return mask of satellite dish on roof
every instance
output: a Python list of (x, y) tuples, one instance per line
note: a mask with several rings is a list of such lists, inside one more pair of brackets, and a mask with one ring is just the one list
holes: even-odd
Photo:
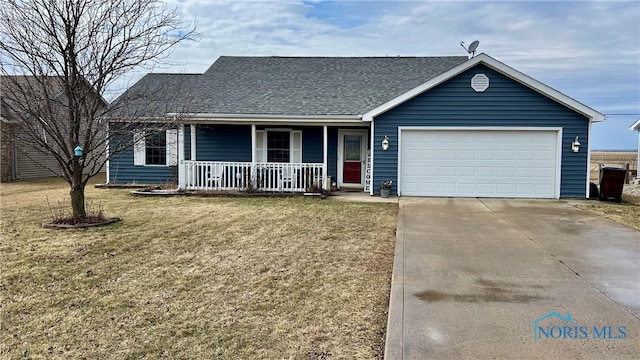
[(470, 55), (471, 53), (471, 57), (475, 56), (475, 52), (478, 46), (479, 46), (479, 42), (477, 39), (470, 44), (468, 48), (466, 47), (465, 46), (463, 40), (460, 44)]

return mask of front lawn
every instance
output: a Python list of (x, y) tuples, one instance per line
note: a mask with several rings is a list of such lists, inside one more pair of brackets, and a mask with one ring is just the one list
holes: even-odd
[(626, 194), (622, 194), (622, 204), (612, 202), (598, 201), (584, 205), (577, 205), (577, 207), (586, 210), (603, 217), (631, 228), (638, 230), (640, 230), (640, 196), (634, 196)]
[(88, 208), (103, 208), (107, 216), (120, 216), (124, 221), (108, 227), (79, 230), (44, 230), (40, 225), (51, 218), (49, 207), (68, 202), (68, 187), (58, 179), (0, 184), (2, 230), (0, 244), (1, 261), (0, 358), (94, 358), (258, 359), (382, 359), (394, 246), (397, 209), (395, 204), (348, 203), (298, 198), (282, 199), (256, 198), (150, 198), (130, 197), (127, 190), (99, 190), (87, 187)]

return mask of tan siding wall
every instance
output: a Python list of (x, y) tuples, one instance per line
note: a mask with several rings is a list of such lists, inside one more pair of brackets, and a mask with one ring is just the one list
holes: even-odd
[(11, 124), (4, 121), (0, 121), (0, 182), (6, 182), (12, 180), (12, 166), (13, 162), (12, 155), (13, 142), (10, 133)]
[(48, 177), (56, 176), (57, 175), (46, 167), (58, 170), (57, 163), (53, 157), (35, 151), (28, 147), (18, 144), (15, 153), (15, 170), (14, 174), (16, 179), (26, 179)]

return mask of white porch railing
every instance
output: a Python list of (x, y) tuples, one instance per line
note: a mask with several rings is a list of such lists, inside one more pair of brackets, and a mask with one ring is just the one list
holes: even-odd
[(241, 190), (254, 189), (260, 191), (304, 192), (314, 187), (325, 187), (324, 163), (263, 163), (198, 161), (184, 160), (179, 169), (183, 174), (184, 183), (178, 186), (187, 190)]

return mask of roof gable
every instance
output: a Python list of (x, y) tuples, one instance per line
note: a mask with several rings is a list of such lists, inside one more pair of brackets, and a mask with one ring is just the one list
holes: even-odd
[(629, 130), (636, 131), (640, 131), (640, 117), (636, 122), (629, 127)]
[(363, 114), (363, 120), (370, 121), (375, 117), (419, 95), (450, 79), (479, 64), (483, 64), (488, 67), (500, 73), (565, 106), (585, 116), (591, 121), (595, 122), (604, 120), (605, 116), (599, 112), (556, 90), (526, 75), (483, 53), (442, 73), (428, 81), (373, 109)]

